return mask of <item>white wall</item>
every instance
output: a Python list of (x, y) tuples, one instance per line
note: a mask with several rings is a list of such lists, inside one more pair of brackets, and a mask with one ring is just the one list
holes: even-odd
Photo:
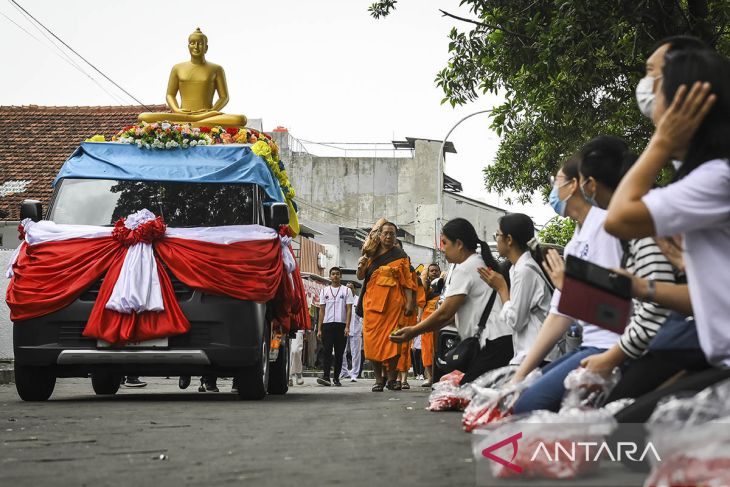
[[(8, 250), (0, 250), (0, 290), (2, 297), (0, 300), (0, 359), (7, 359), (13, 357), (12, 337), (12, 324), (9, 315), (9, 310), (4, 299), (9, 281), (5, 276), (5, 271), (12, 255), (12, 251)], [(17, 230), (16, 237), (17, 239)]]

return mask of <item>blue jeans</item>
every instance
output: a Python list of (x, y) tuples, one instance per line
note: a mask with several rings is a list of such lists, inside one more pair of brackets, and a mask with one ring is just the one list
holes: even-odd
[(556, 360), (542, 368), (543, 375), (535, 384), (525, 389), (513, 408), (514, 414), (519, 414), (539, 410), (549, 410), (555, 412), (559, 410), (565, 392), (564, 381), (568, 374), (579, 367), (582, 360), (587, 357), (604, 352), (605, 349), (593, 347), (580, 347), (570, 353)]

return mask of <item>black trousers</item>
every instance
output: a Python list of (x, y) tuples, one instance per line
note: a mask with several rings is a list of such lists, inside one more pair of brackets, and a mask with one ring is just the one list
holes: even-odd
[(416, 377), (424, 374), (424, 368), (422, 358), (422, 353), (421, 349), (417, 349), (413, 348), (411, 351), (412, 361), (414, 373)]
[(334, 373), (333, 377), (339, 378), (341, 370), (344, 352), (346, 347), (347, 339), (345, 335), (345, 323), (339, 323), (333, 322), (331, 323), (323, 323), (322, 328), (323, 358), (323, 363), (324, 377), (329, 378), (332, 365), (332, 356), (333, 348), (335, 353)]
[(512, 339), (512, 335), (506, 335), (493, 340), (488, 340), (484, 347), (480, 351), (474, 362), (470, 365), (460, 383), (462, 385), (471, 382), (487, 372), (502, 367), (507, 366), (514, 355)]

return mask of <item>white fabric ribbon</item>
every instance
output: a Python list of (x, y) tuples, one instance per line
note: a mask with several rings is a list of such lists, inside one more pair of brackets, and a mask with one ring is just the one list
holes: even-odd
[[(164, 310), (160, 282), (152, 244), (138, 243), (128, 248), (118, 279), (114, 286), (111, 296), (105, 306), (108, 309), (123, 313)], [(232, 225), (230, 226), (186, 228), (167, 228), (165, 237), (193, 240), (225, 245), (248, 241), (280, 239), (283, 265), (291, 280), (291, 273), (296, 269), (296, 262), (289, 248), (292, 239), (288, 237), (280, 237), (275, 230), (261, 225)], [(58, 224), (51, 221), (42, 221), (36, 222), (26, 219), (21, 223), (26, 233), (25, 242), (29, 245), (80, 238), (93, 238), (108, 237), (112, 235), (113, 227)], [(140, 225), (155, 219), (155, 215), (150, 211), (143, 209), (125, 218), (125, 227), (134, 230)], [(12, 255), (5, 275), (10, 279), (13, 275), (12, 267), (17, 260), (22, 246), (22, 242)]]
[(115, 284), (111, 295), (104, 308), (127, 314), (134, 312), (139, 313), (146, 311), (164, 311), (164, 306), (156, 261), (152, 244), (138, 243), (128, 248), (119, 277)]

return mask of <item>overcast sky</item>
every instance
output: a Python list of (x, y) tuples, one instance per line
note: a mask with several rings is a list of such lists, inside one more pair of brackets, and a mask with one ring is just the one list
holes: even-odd
[[(265, 131), (282, 124), (297, 138), (320, 142), (386, 142), (407, 137), (442, 139), (455, 122), (468, 114), (494, 106), (499, 100), (488, 95), (462, 108), (439, 104), (444, 94), (434, 83), (436, 74), (448, 61), (448, 33), (452, 27), (469, 28), (461, 22), (440, 16), (439, 8), (464, 16), (470, 16), (455, 0), (400, 0), (396, 12), (386, 19), (374, 20), (366, 11), (371, 0), (340, 0), (192, 1), (129, 3), (122, 2), (17, 0), (24, 8), (136, 98), (147, 104), (163, 104), (167, 80), (172, 64), (188, 60), (187, 36), (199, 26), (209, 38), (208, 60), (225, 67), (231, 100), (224, 111), (263, 119)], [(0, 39), (5, 47), (6, 65), (0, 76), (0, 105), (115, 105), (136, 103), (76, 58), (72, 59), (103, 86), (105, 91), (62, 58), (62, 54), (7, 0), (0, 0)], [(478, 115), (460, 125), (450, 138), (459, 153), (447, 155), (446, 173), (462, 182), (465, 195), (515, 211), (526, 212), (542, 225), (555, 214), (537, 198), (527, 207), (505, 205), (504, 196), (486, 193), (481, 169), (492, 162), (499, 143), (486, 115)]]

